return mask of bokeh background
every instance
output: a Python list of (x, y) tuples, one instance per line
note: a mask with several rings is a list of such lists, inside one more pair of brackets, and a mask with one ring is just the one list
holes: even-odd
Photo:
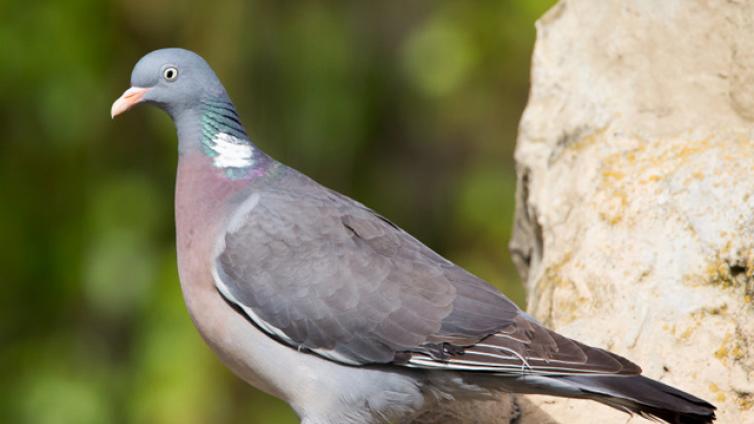
[(376, 1), (227, 1), (69, 0), (0, 1), (0, 383), (0, 423), (61, 424), (132, 423), (297, 423), (288, 406), (247, 386), (231, 375), (202, 343), (183, 306), (174, 262), (173, 191), (176, 154), (175, 130), (165, 113), (141, 107), (112, 122), (109, 117), (110, 103), (127, 88), (132, 65), (147, 51), (168, 46), (183, 46), (203, 54), (223, 80), (255, 142), (274, 157), (371, 206), (443, 254), (504, 290), (523, 306), (523, 290), (506, 250), (512, 223), (515, 177), (512, 157), (518, 121), (526, 101), (535, 22), (554, 0), (504, 0), (459, 2), (450, 0)]

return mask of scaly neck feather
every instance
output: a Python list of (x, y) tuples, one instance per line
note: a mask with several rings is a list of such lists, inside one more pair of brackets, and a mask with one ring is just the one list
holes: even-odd
[(184, 152), (188, 149), (197, 148), (205, 155), (212, 159), (212, 165), (217, 168), (222, 169), (227, 177), (231, 179), (239, 179), (252, 176), (252, 171), (266, 159), (266, 155), (252, 143), (245, 130), (231, 101), (226, 96), (201, 100), (199, 105), (174, 117), (178, 128), (180, 151)]

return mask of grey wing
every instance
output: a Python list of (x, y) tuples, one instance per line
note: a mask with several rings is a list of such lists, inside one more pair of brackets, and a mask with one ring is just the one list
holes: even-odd
[(351, 364), (390, 363), (402, 352), (431, 352), (446, 343), (471, 344), (511, 322), (518, 312), (514, 304), (492, 287), (442, 258), (407, 234), (354, 201), (322, 188), (306, 194), (293, 195), (282, 191), (266, 191), (254, 195), (241, 206), (224, 237), (215, 264), (216, 284), (223, 295), (252, 318), (257, 325), (294, 347), (311, 350), (333, 360)]
[(408, 365), (418, 367), (432, 369), (448, 369), (462, 371), (491, 372), (501, 374), (529, 374), (552, 375), (589, 374), (621, 374), (632, 375), (641, 374), (641, 368), (625, 358), (604, 350), (588, 346), (558, 334), (540, 325), (525, 314), (521, 314), (510, 324), (498, 331), (459, 351), (450, 353), (440, 360), (424, 353), (412, 353)]
[(323, 188), (296, 193), (268, 190), (255, 194), (240, 207), (223, 237), (215, 264), (215, 283), (223, 296), (266, 332), (295, 348), (314, 352), (331, 360), (352, 365), (391, 363), (420, 368), (444, 368), (474, 371), (519, 372), (523, 369), (561, 369), (565, 372), (621, 372), (627, 368), (610, 354), (595, 355), (592, 349), (550, 332), (527, 318), (515, 305), (490, 285), (440, 256), (403, 231), (353, 200)]

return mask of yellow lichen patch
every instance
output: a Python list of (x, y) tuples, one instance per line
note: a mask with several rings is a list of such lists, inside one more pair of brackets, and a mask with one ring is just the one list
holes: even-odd
[[(722, 306), (713, 308), (707, 308), (693, 312), (691, 315), (692, 320), (692, 324), (685, 328), (682, 332), (678, 333), (678, 329), (675, 324), (669, 327), (671, 334), (677, 338), (680, 342), (687, 342), (708, 316), (715, 316), (726, 315), (728, 311), (728, 306), (724, 303)], [(727, 357), (727, 351), (723, 352), (719, 352), (723, 357)], [(716, 351), (715, 356), (719, 355)]]
[(695, 323), (694, 325), (690, 326), (684, 330), (681, 334), (677, 336), (679, 340), (684, 341), (688, 341), (691, 336), (695, 330), (699, 327), (699, 323)]
[[(711, 178), (718, 179), (722, 174), (735, 175), (740, 174), (740, 168), (748, 167), (754, 154), (754, 140), (748, 139), (742, 141), (729, 138), (712, 139), (704, 138), (692, 140), (672, 139), (655, 141), (647, 149), (647, 142), (638, 138), (618, 140), (623, 149), (607, 155), (601, 161), (602, 186), (600, 191), (609, 188), (631, 193), (645, 185), (659, 182), (669, 178), (686, 175), (685, 183)], [(726, 163), (725, 168), (710, 168), (707, 158), (713, 150), (722, 153), (721, 160)], [(593, 142), (593, 137), (600, 136), (601, 130), (573, 144), (580, 146), (588, 145)], [(735, 155), (728, 153), (733, 150), (737, 151)]]
[(706, 317), (712, 315), (710, 316), (726, 315), (728, 311), (728, 307), (727, 303), (717, 307), (705, 308), (701, 310), (693, 312), (692, 316), (698, 319), (702, 319)]
[(728, 364), (728, 360), (731, 359), (735, 362), (743, 360), (746, 355), (746, 337), (742, 336), (738, 329), (735, 336), (729, 332), (726, 333), (718, 349), (714, 352), (714, 356), (721, 362), (726, 365)]
[(618, 180), (622, 179), (625, 175), (624, 173), (619, 171), (613, 170), (604, 170), (602, 174), (603, 178), (609, 179), (611, 178), (617, 180)]
[(611, 225), (614, 225), (620, 222), (623, 218), (623, 211), (628, 207), (628, 197), (625, 192), (616, 190), (612, 194), (612, 196), (608, 203), (607, 211), (603, 211), (599, 214), (601, 219), (607, 222)]
[(655, 174), (653, 174), (644, 179), (641, 179), (640, 182), (642, 184), (655, 183), (663, 179), (663, 177), (659, 175)]
[(730, 265), (724, 260), (719, 258), (714, 261), (709, 263), (706, 268), (707, 280), (713, 284), (728, 288), (734, 285), (735, 281), (730, 271)]
[[(717, 146), (708, 139), (685, 141), (676, 139), (653, 143), (647, 149), (647, 142), (637, 138), (616, 141), (622, 148), (602, 158), (600, 169), (601, 178), (596, 191), (600, 198), (595, 198), (599, 217), (610, 225), (631, 222), (631, 213), (644, 212), (629, 208), (636, 196), (647, 194), (649, 190), (668, 189), (656, 183), (673, 178), (678, 174), (690, 175), (687, 180), (695, 179), (703, 180), (707, 174), (702, 161), (693, 158), (703, 155), (709, 150)], [(574, 143), (576, 147), (590, 144), (602, 131), (598, 131)]]
[(561, 260), (547, 267), (542, 277), (536, 284), (537, 300), (532, 310), (534, 315), (544, 320), (546, 324), (553, 325), (557, 319), (557, 324), (567, 324), (578, 318), (583, 307), (589, 300), (571, 279), (564, 277), (563, 268), (571, 261), (572, 253), (568, 252)]
[(589, 146), (595, 143), (595, 141), (600, 140), (602, 135), (606, 132), (607, 127), (602, 127), (582, 137), (567, 146), (569, 150), (576, 152), (580, 151)]
[(742, 411), (747, 411), (754, 407), (754, 397), (750, 394), (742, 394), (744, 395), (739, 395), (736, 401), (738, 408)]
[(733, 359), (738, 361), (739, 360), (743, 359), (743, 358), (745, 354), (739, 343), (738, 343), (730, 350), (730, 355)]
[(688, 157), (696, 155), (705, 151), (709, 149), (712, 145), (709, 138), (705, 138), (700, 140), (683, 145), (679, 148), (676, 147), (674, 154), (674, 158), (682, 160), (687, 159)]
[(744, 249), (740, 248), (734, 249), (730, 240), (718, 253), (716, 257), (711, 261), (707, 265), (704, 272), (701, 276), (690, 274), (684, 277), (684, 282), (689, 282), (703, 284), (709, 284), (720, 287), (724, 289), (732, 289), (741, 292), (744, 304), (751, 304), (754, 293), (754, 256), (751, 248)]
[(688, 341), (694, 332), (700, 325), (700, 321), (697, 319), (695, 319), (693, 324), (687, 327), (679, 333), (679, 330), (676, 324), (668, 325), (664, 325), (663, 328), (665, 329), (680, 341), (684, 342)]
[(723, 402), (726, 400), (726, 396), (723, 390), (721, 390), (718, 385), (714, 383), (710, 383), (709, 388), (709, 389), (713, 394), (718, 402)]
[(724, 363), (727, 363), (728, 350), (727, 346), (723, 345), (715, 352), (715, 357), (719, 360)]
[(727, 333), (724, 337), (720, 347), (716, 350), (714, 354), (716, 358), (725, 364), (727, 364), (728, 356), (730, 352), (729, 346), (731, 339), (731, 334)]

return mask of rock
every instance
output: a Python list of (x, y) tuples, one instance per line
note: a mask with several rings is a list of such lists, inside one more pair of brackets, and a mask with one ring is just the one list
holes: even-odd
[[(716, 403), (720, 422), (754, 422), (754, 2), (575, 0), (561, 1), (538, 21), (529, 103), (522, 118), (516, 152), (518, 180), (517, 209), (511, 251), (528, 288), (530, 312), (550, 327), (569, 337), (619, 353), (642, 365), (645, 374)], [(561, 423), (626, 422), (625, 415), (593, 402), (532, 396), (526, 399)], [(540, 422), (523, 414), (521, 423)]]
[(479, 424), (510, 423), (520, 415), (517, 405), (514, 405), (514, 397), (509, 395), (504, 395), (497, 401), (475, 401), (453, 402), (438, 402), (437, 407), (421, 415), (411, 423), (413, 424)]

